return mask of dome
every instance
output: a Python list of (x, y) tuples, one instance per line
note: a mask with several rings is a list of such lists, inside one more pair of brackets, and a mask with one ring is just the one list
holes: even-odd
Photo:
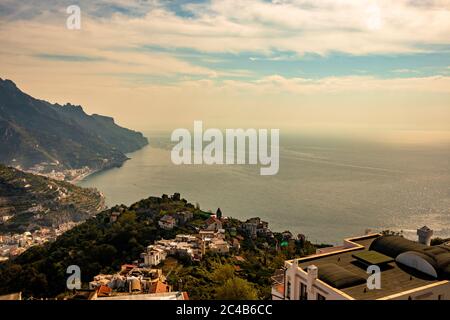
[(413, 251), (409, 251), (402, 253), (397, 256), (396, 261), (397, 262), (426, 274), (435, 278), (438, 278), (438, 273), (435, 267), (436, 263), (432, 258), (422, 253)]
[(428, 248), (427, 246), (404, 238), (399, 236), (389, 235), (387, 236), (382, 236), (375, 239), (371, 244), (369, 250), (374, 250), (384, 254), (393, 258), (395, 258), (400, 254), (409, 251), (421, 251), (426, 248)]
[(379, 237), (372, 242), (370, 249), (381, 253), (396, 259), (397, 262), (417, 270), (426, 274), (437, 278), (450, 279), (450, 247), (445, 245), (429, 246), (412, 241), (399, 236), (388, 235)]

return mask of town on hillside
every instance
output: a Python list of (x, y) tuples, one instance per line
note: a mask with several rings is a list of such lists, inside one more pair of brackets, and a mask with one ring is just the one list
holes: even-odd
[[(241, 246), (250, 243), (263, 250), (271, 248), (276, 252), (290, 248), (301, 247), (305, 242), (305, 236), (301, 235), (295, 237), (288, 231), (281, 233), (272, 233), (267, 222), (262, 220), (258, 217), (250, 218), (244, 222), (224, 216), (219, 207), (215, 214), (207, 214), (201, 223), (196, 222), (193, 211), (185, 210), (155, 216), (155, 221), (159, 229), (169, 232), (175, 231), (175, 236), (171, 238), (155, 240), (152, 244), (148, 245), (140, 255), (140, 259), (122, 265), (120, 269), (113, 273), (106, 274), (102, 273), (94, 276), (88, 287), (81, 290), (76, 290), (64, 299), (74, 299), (135, 300), (170, 299), (183, 300), (188, 298), (192, 289), (184, 283), (181, 277), (170, 283), (169, 278), (176, 268), (177, 261), (187, 265), (203, 263), (211, 257), (221, 257), (235, 262), (231, 273), (238, 273), (243, 271), (238, 264), (247, 262)], [(111, 210), (109, 217), (110, 223), (115, 224), (126, 211), (125, 206), (117, 206)], [(175, 194), (171, 199), (180, 200), (179, 194)], [(270, 288), (270, 271), (267, 277), (268, 288)]]
[(55, 241), (58, 236), (80, 224), (82, 222), (76, 222), (71, 221), (50, 227), (42, 227), (36, 230), (30, 231), (26, 231), (22, 233), (0, 234), (0, 262), (17, 257), (31, 247), (46, 244), (44, 243)]

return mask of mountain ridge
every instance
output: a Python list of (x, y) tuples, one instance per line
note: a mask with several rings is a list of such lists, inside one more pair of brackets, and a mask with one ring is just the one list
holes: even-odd
[(68, 103), (62, 105), (57, 103), (53, 104), (44, 100), (37, 99), (20, 90), (13, 81), (0, 78), (0, 151), (0, 163), (31, 171), (35, 173), (47, 173), (53, 170), (58, 171), (87, 169), (92, 172), (122, 165), (128, 158), (125, 154), (138, 150), (148, 144), (148, 140), (139, 132), (122, 127), (116, 124), (113, 118), (96, 114), (90, 115), (86, 114), (81, 106)]

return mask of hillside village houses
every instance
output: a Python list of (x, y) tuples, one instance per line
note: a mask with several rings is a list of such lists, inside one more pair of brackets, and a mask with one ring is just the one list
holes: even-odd
[[(149, 246), (146, 253), (142, 254), (144, 261), (147, 259), (147, 261), (151, 262), (152, 258), (146, 258), (146, 256), (155, 254), (155, 250), (160, 250), (164, 252), (164, 254), (160, 254), (160, 257), (159, 261), (161, 262), (169, 255), (181, 257), (185, 257), (189, 258), (194, 261), (197, 261), (201, 259), (201, 244), (195, 236), (191, 235), (178, 234), (175, 239), (169, 239), (167, 240), (163, 239), (155, 242), (153, 246)], [(155, 259), (153, 260), (156, 262), (159, 260)]]
[[(156, 266), (163, 262), (169, 255), (182, 257), (186, 257), (194, 261), (201, 260), (203, 256), (207, 251), (221, 254), (225, 254), (229, 252), (231, 248), (239, 251), (240, 245), (238, 240), (233, 238), (230, 243), (225, 240), (225, 231), (223, 228), (223, 221), (227, 220), (222, 217), (222, 213), (219, 207), (215, 216), (211, 215), (204, 223), (200, 231), (194, 234), (179, 234), (173, 239), (162, 239), (154, 242), (154, 244), (148, 246), (141, 256), (144, 266)], [(192, 220), (193, 216), (192, 212), (184, 211), (172, 215), (170, 214), (165, 215), (159, 220), (158, 225), (165, 230), (172, 230), (175, 226), (185, 224)], [(233, 228), (235, 234), (236, 230)]]
[(67, 222), (51, 228), (47, 228), (43, 227), (32, 232), (26, 231), (22, 233), (6, 234), (0, 235), (0, 261), (5, 261), (12, 257), (18, 256), (32, 246), (39, 245), (56, 240), (59, 235), (79, 224), (78, 222)]
[(171, 230), (176, 226), (176, 222), (175, 218), (170, 215), (164, 215), (158, 222), (159, 227), (166, 230)]
[(161, 269), (141, 268), (132, 264), (126, 264), (121, 267), (120, 273), (112, 274), (100, 274), (94, 277), (89, 284), (89, 290), (82, 292), (75, 293), (70, 299), (109, 300), (132, 300), (136, 299), (141, 300), (187, 300), (188, 296), (186, 292), (173, 292), (171, 287), (168, 283)]
[(218, 231), (223, 228), (221, 227), (223, 226), (221, 221), (220, 219), (213, 216), (212, 216), (205, 221), (204, 229), (210, 231)]
[(165, 260), (168, 255), (183, 257), (187, 257), (193, 261), (199, 261), (207, 251), (223, 254), (229, 252), (231, 246), (224, 240), (225, 236), (223, 230), (219, 232), (203, 230), (198, 233), (199, 234), (191, 235), (178, 234), (175, 239), (164, 239), (156, 241), (153, 245), (148, 245), (146, 252), (142, 253), (141, 256), (143, 258), (145, 266), (154, 266), (158, 265)]
[[(251, 224), (251, 230), (256, 230), (256, 236), (268, 235), (270, 231), (267, 223), (258, 218), (253, 218), (244, 223), (229, 223), (227, 218), (222, 217), (222, 213), (219, 208), (216, 215), (212, 214), (199, 228), (195, 225), (189, 225), (189, 221), (194, 219), (193, 213), (189, 211), (183, 211), (162, 216), (158, 222), (159, 227), (166, 230), (172, 229), (180, 225), (187, 225), (188, 229), (197, 230), (191, 234), (178, 234), (172, 239), (161, 239), (148, 246), (141, 256), (141, 262), (136, 261), (129, 265), (123, 265), (119, 273), (113, 274), (99, 274), (90, 282), (88, 290), (76, 290), (70, 299), (129, 300), (155, 300), (184, 300), (188, 299), (187, 292), (173, 291), (171, 286), (167, 283), (166, 278), (159, 266), (170, 256), (187, 258), (193, 261), (200, 261), (207, 252), (214, 252), (220, 254), (227, 254), (232, 250), (237, 253), (240, 248), (240, 242), (245, 238), (237, 232), (246, 232)], [(117, 206), (110, 214), (110, 222), (114, 223), (118, 220), (125, 209)], [(31, 237), (35, 241), (39, 238), (28, 232), (24, 234), (20, 244), (27, 243)], [(6, 236), (0, 236), (0, 245), (12, 243), (13, 239)], [(41, 233), (55, 235), (49, 230), (41, 229)]]
[(181, 211), (183, 212), (178, 212), (172, 215), (171, 214), (165, 215), (158, 221), (158, 225), (163, 229), (167, 230), (171, 230), (176, 226), (182, 226), (189, 222), (189, 221), (193, 219), (193, 213), (189, 211)]
[(102, 286), (108, 286), (109, 288), (118, 292), (135, 292), (155, 293), (155, 290), (163, 288), (164, 292), (168, 292), (171, 291), (171, 287), (166, 284), (166, 279), (161, 270), (162, 269), (140, 268), (136, 265), (126, 264), (121, 267), (120, 273), (112, 274), (100, 274), (94, 277), (93, 280), (89, 284), (89, 289), (96, 289)]
[(154, 245), (149, 245), (147, 248), (146, 252), (142, 253), (141, 256), (143, 258), (145, 267), (146, 266), (156, 266), (163, 262), (166, 258), (167, 257), (167, 253), (164, 249)]
[(209, 251), (223, 254), (229, 252), (230, 246), (226, 240), (225, 242), (225, 229), (220, 229), (217, 231), (203, 230), (198, 233), (201, 238), (202, 242), (204, 245), (204, 250), (208, 249)]
[(255, 238), (259, 235), (264, 236), (271, 236), (272, 234), (271, 230), (268, 227), (268, 222), (262, 221), (259, 217), (255, 217), (247, 220), (242, 226), (245, 231), (254, 239)]

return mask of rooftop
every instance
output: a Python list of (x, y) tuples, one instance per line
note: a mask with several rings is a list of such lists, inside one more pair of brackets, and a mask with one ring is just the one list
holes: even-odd
[(221, 223), (221, 221), (217, 218), (213, 216), (209, 217), (205, 222), (205, 224), (209, 225), (215, 223)]
[(130, 294), (118, 295), (107, 297), (100, 297), (96, 300), (187, 300), (188, 298), (187, 294), (183, 292), (165, 292), (163, 293), (141, 294)]
[[(306, 271), (306, 268), (311, 265), (317, 266), (319, 271), (319, 279), (328, 284), (336, 288), (357, 300), (367, 300), (377, 299), (414, 289), (439, 282), (443, 279), (437, 279), (397, 263), (383, 252), (369, 251), (372, 243), (375, 239), (380, 238), (380, 235), (370, 235), (358, 238), (348, 239), (356, 245), (350, 249), (344, 249), (332, 252), (310, 256), (298, 260), (299, 267)], [(381, 273), (381, 289), (373, 290), (367, 290), (366, 282), (356, 281), (361, 278), (367, 279), (367, 263), (370, 259), (380, 263)], [(342, 282), (334, 279), (333, 274), (334, 269), (345, 275), (346, 281)]]
[(165, 222), (174, 222), (175, 220), (175, 218), (169, 215), (163, 215), (165, 216), (161, 217), (160, 221)]
[(395, 261), (394, 260), (394, 259), (390, 257), (378, 252), (373, 250), (368, 250), (370, 251), (363, 250), (365, 251), (360, 251), (353, 254), (352, 256), (359, 261), (367, 265), (380, 265)]

